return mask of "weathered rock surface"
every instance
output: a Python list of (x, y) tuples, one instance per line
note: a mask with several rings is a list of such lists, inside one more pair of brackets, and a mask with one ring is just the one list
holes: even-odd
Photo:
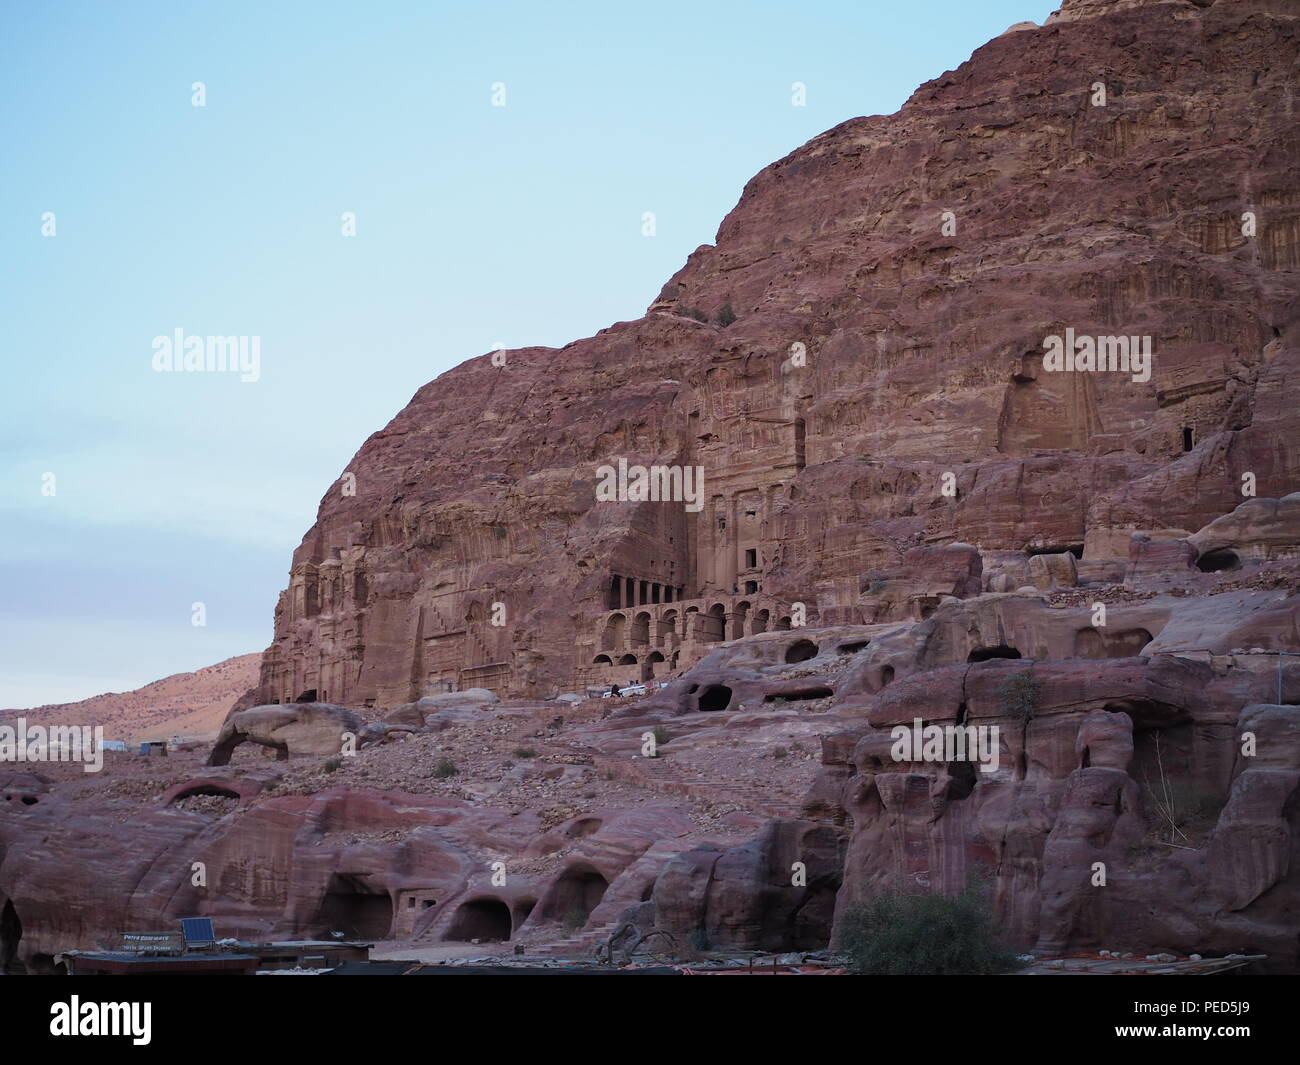
[[(1300, 666), (1281, 657), (1300, 643), (1299, 412), (1290, 383), (1300, 371), (1300, 139), (1290, 101), (1300, 49), (1300, 12), (1287, 0), (1071, 0), (1043, 27), (1019, 24), (916, 93), (898, 114), (846, 121), (756, 175), (710, 245), (696, 250), (643, 316), (564, 347), (473, 359), (428, 385), (357, 454), (298, 549), (257, 687), (228, 719), (210, 759), (218, 765), (249, 739), (295, 761), (169, 781), (156, 799), (131, 783), (5, 778), (0, 813), (0, 964), (46, 971), (56, 951), (191, 913), (214, 913), (231, 932), (540, 942), (577, 949), (633, 919), (698, 946), (803, 949), (837, 943), (853, 905), (887, 889), (950, 892), (977, 881), (1008, 940), (1020, 950), (1267, 954), (1273, 969), (1296, 970), (1300, 903)], [(597, 468), (620, 461), (702, 468), (701, 503), (596, 500)], [(1152, 338), (1151, 375), (1049, 369), (1045, 338), (1065, 334)], [(646, 699), (538, 704), (584, 684), (668, 678)], [(900, 747), (899, 732), (928, 726), (973, 748)], [(379, 740), (333, 766), (343, 730)], [(191, 886), (194, 861), (213, 871), (209, 892)]]
[[(1199, 528), (1237, 505), (1248, 473), (1259, 496), (1281, 497), (1300, 483), (1300, 412), (1286, 386), (1300, 371), (1300, 212), (1294, 184), (1300, 140), (1288, 102), (1300, 45), (1299, 17), (1291, 1), (1071, 0), (1044, 27), (1019, 26), (976, 51), (968, 62), (922, 86), (896, 115), (852, 119), (814, 139), (751, 179), (713, 244), (698, 248), (641, 317), (558, 349), (530, 348), (471, 360), (429, 384), (348, 465), (355, 478), (331, 488), (294, 559), (256, 699), (287, 701), (310, 689), (335, 702), (393, 708), (439, 688), (487, 687), (501, 694), (549, 697), (585, 684), (679, 673), (721, 639), (773, 629), (801, 603), (808, 621), (838, 624), (913, 618), (965, 582), (942, 564), (910, 603), (876, 573), (913, 566), (909, 550), (966, 542), (982, 551), (1127, 559), (1130, 533)], [(701, 510), (655, 502), (595, 502), (597, 467), (618, 461), (702, 467)], [(1079, 335), (1151, 337), (1150, 380), (1119, 372), (1049, 372), (1043, 365), (1044, 340), (1069, 328)], [(1052, 578), (1023, 572), (998, 582), (1005, 591)]]
[(298, 703), (285, 705), (268, 705), (232, 712), (223, 725), (215, 743), (208, 764), (219, 767), (228, 764), (235, 748), (246, 741), (275, 750), (281, 759), (307, 755), (338, 755), (343, 748), (346, 734), (356, 735), (362, 731), (363, 719), (345, 707), (318, 703)]

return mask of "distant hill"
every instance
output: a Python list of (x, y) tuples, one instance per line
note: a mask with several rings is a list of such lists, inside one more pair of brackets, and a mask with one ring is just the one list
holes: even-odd
[(0, 711), (0, 718), (22, 715), (29, 723), (103, 725), (105, 739), (141, 740), (166, 738), (170, 736), (205, 737), (217, 732), (226, 714), (242, 694), (257, 683), (261, 659), (260, 652), (231, 658), (193, 672), (171, 675), (130, 692), (101, 694), (78, 702), (47, 705), (29, 709)]

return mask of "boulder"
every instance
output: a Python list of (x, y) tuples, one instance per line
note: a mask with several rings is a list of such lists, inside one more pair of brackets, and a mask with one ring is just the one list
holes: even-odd
[(295, 757), (338, 755), (348, 734), (359, 739), (365, 721), (358, 714), (342, 706), (319, 703), (295, 703), (280, 705), (266, 705), (232, 713), (224, 723), (207, 761), (210, 766), (227, 765), (235, 748), (247, 741), (276, 750), (279, 760)]

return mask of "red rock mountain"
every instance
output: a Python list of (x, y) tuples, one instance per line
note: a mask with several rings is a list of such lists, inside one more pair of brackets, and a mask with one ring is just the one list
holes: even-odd
[[(1300, 648), (1300, 248), (1300, 128), (1295, 121), (1300, 11), (1292, 0), (1069, 0), (1045, 26), (1018, 25), (915, 94), (897, 115), (846, 121), (754, 177), (712, 244), (696, 251), (640, 318), (568, 346), (473, 359), (430, 384), (355, 456), (297, 552), (258, 684), (226, 719), (213, 749), (154, 758), (112, 753), (97, 775), (71, 763), (0, 774), (0, 972), (55, 972), (69, 947), (113, 946), (119, 933), (210, 914), (224, 935), (398, 939), (406, 950), (612, 952), (629, 924), (690, 949), (804, 951), (841, 945), (860, 904), (889, 891), (953, 893), (975, 883), (1005, 944), (1057, 966), (1068, 953), (1249, 955), (1276, 972), (1300, 969), (1300, 663), (1282, 656)], [(702, 468), (703, 491), (674, 501), (600, 499), (601, 466)], [(571, 687), (649, 677), (669, 682), (642, 698), (551, 700)], [(1079, 357), (1128, 354), (1130, 372), (1056, 366), (1053, 336)], [(919, 721), (980, 750), (898, 746)]]
[[(1198, 528), (1242, 501), (1242, 475), (1252, 474), (1258, 496), (1281, 496), (1300, 484), (1300, 416), (1285, 387), (1300, 367), (1300, 219), (1295, 182), (1300, 132), (1294, 117), (1298, 11), (1290, 0), (1069, 1), (1043, 28), (1023, 23), (976, 51), (969, 61), (919, 88), (898, 114), (847, 120), (756, 175), (718, 231), (664, 287), (645, 315), (559, 349), (529, 348), (472, 359), (430, 383), (358, 453), (329, 492), (295, 556), (254, 701), (288, 700), (311, 688), (335, 703), (393, 706), (430, 691), (484, 686), (504, 695), (548, 696), (583, 684), (678, 674), (715, 641), (779, 626), (798, 602), (812, 621), (874, 621), (863, 574), (898, 564), (909, 547), (967, 541), (986, 551), (1074, 551), (1086, 559), (1126, 556), (1131, 531)], [(597, 503), (597, 469), (620, 460), (703, 468), (704, 500), (698, 513), (665, 503)], [(1043, 341), (1065, 334), (1151, 338), (1150, 379), (1119, 372), (1046, 372)]]
[(208, 737), (216, 734), (226, 716), (239, 698), (258, 677), (261, 654), (248, 654), (235, 657), (195, 671), (168, 676), (130, 692), (106, 693), (73, 703), (51, 704), (29, 709), (0, 711), (0, 723), (20, 715), (31, 725), (103, 725), (105, 739), (139, 740), (150, 739), (167, 739), (172, 736)]

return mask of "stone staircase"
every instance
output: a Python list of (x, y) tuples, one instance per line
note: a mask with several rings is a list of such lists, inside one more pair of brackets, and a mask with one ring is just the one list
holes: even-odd
[(591, 957), (600, 941), (610, 936), (619, 924), (615, 921), (610, 921), (559, 940), (550, 941), (545, 945), (529, 951), (530, 954), (549, 957), (563, 956), (574, 957)]

